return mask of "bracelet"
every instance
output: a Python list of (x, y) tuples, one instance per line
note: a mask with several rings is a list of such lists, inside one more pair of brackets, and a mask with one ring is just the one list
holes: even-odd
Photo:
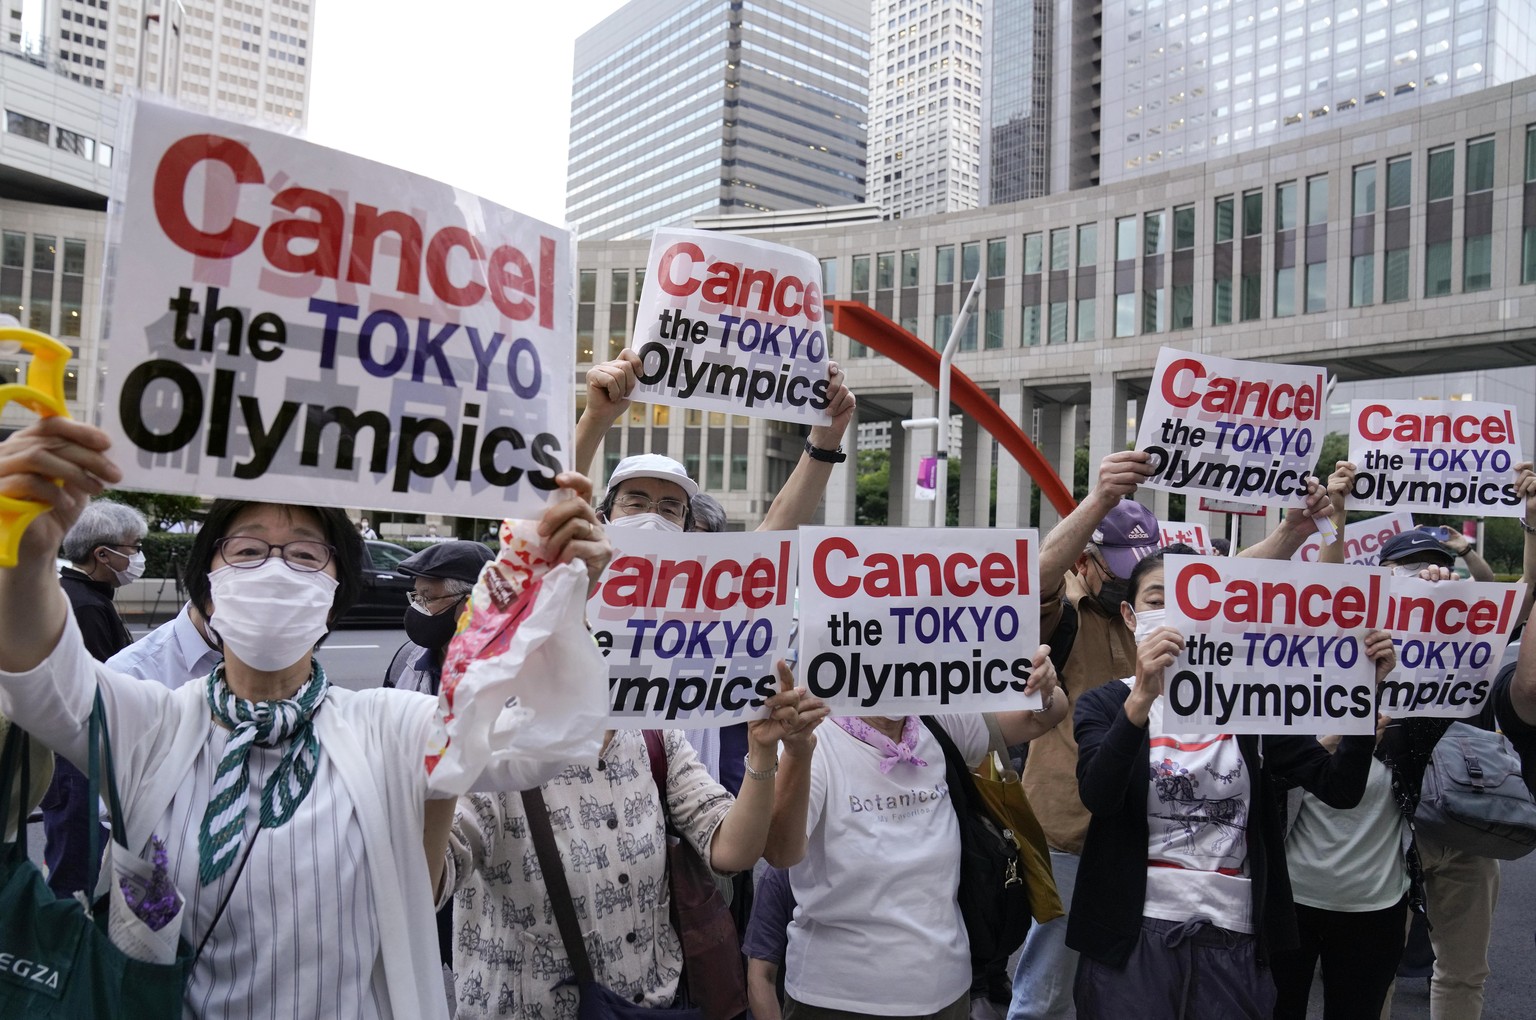
[(816, 447), (807, 439), (804, 446), (805, 451), (812, 459), (822, 462), (836, 464), (846, 461), (847, 456), (840, 444), (836, 449), (830, 450)]
[(1524, 517), (1518, 519), (1522, 528), (1526, 534), (1536, 534), (1536, 528), (1534, 528), (1528, 523)]
[(779, 769), (779, 762), (776, 755), (773, 765), (769, 769), (761, 771), (754, 769), (750, 763), (750, 754), (742, 756), (746, 777), (755, 780), (768, 780), (774, 778)]

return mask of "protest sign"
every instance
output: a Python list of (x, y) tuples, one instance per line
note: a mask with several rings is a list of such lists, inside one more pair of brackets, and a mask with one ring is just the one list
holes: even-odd
[(1392, 577), (1390, 586), (1391, 598), (1384, 628), (1392, 634), (1398, 657), (1397, 667), (1380, 687), (1377, 709), (1395, 719), (1425, 716), (1468, 717), (1481, 710), (1500, 666), (1511, 628), (1519, 622), (1518, 611), (1523, 602), (1526, 584), (1464, 581), (1429, 582), (1415, 577)]
[(1351, 509), (1375, 509), (1483, 516), (1521, 517), (1525, 504), (1515, 488), (1515, 465), (1522, 460), (1515, 410), (1511, 405), (1462, 401), (1356, 400), (1351, 403), (1350, 458), (1357, 470), (1349, 497)]
[(1296, 506), (1305, 504), (1306, 484), (1322, 439), (1325, 385), (1324, 372), (1318, 368), (1235, 360), (1165, 348), (1161, 349), (1141, 420), (1136, 449), (1150, 453), (1155, 473), (1143, 484), (1151, 488), (1209, 496), (1241, 504)]
[[(1415, 527), (1411, 513), (1390, 513), (1377, 515), (1365, 520), (1349, 523), (1346, 530), (1344, 558), (1347, 564), (1362, 566), (1375, 566), (1379, 564), (1381, 546), (1394, 535)], [(1293, 561), (1314, 562), (1319, 560), (1323, 542), (1319, 534), (1308, 537), (1291, 557)]]
[(715, 727), (761, 717), (763, 702), (778, 690), (774, 663), (788, 653), (794, 611), (796, 540), (793, 532), (686, 534), (625, 530), (611, 533), (619, 550), (588, 601), (588, 621), (608, 666), (611, 727)]
[(1041, 698), (1024, 693), (1039, 642), (1038, 541), (1035, 530), (996, 529), (802, 528), (800, 532), (800, 682), (815, 696), (826, 700), (835, 714), (889, 716), (935, 712), (959, 713), (1040, 708)]
[(641, 358), (635, 399), (707, 411), (726, 412), (812, 425), (828, 423), (828, 325), (824, 315), (820, 263), (815, 257), (793, 248), (712, 231), (661, 229), (654, 234), (631, 345)]
[(1159, 521), (1160, 542), (1159, 548), (1180, 543), (1188, 545), (1202, 554), (1209, 554), (1212, 550), (1204, 525), (1170, 521)]
[(1181, 657), (1165, 672), (1166, 726), (1172, 732), (1368, 734), (1375, 730), (1375, 665), (1364, 653), (1364, 634), (1383, 617), (1391, 577), (1385, 571), (1350, 566), (1236, 558), (1212, 558), (1175, 555), (1166, 557), (1164, 587), (1167, 625), (1178, 629), (1186, 640)]
[(570, 234), (434, 181), (276, 133), (141, 101), (136, 108), (113, 290), (106, 392), (118, 395), (100, 410), (127, 488), (416, 512), (439, 511), (494, 518), (537, 513), (567, 466), (573, 431), (573, 255)]

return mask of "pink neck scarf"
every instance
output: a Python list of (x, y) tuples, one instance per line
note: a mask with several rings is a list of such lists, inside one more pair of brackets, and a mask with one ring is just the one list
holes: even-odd
[(916, 716), (907, 716), (904, 722), (900, 742), (893, 741), (863, 719), (855, 717), (835, 717), (833, 722), (852, 736), (882, 752), (883, 757), (879, 765), (881, 773), (888, 774), (897, 764), (905, 762), (917, 767), (926, 767), (928, 763), (914, 753), (918, 738), (920, 723)]

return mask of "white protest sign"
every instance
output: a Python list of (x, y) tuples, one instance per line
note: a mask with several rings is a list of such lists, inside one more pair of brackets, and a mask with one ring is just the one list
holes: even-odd
[(1399, 663), (1379, 689), (1378, 710), (1395, 719), (1428, 716), (1468, 717), (1482, 709), (1499, 668), (1510, 630), (1519, 622), (1518, 611), (1524, 598), (1526, 584), (1464, 581), (1431, 582), (1414, 577), (1392, 577), (1391, 599), (1383, 628), (1392, 633)]
[(1358, 470), (1349, 496), (1351, 508), (1512, 517), (1523, 516), (1524, 502), (1515, 489), (1515, 465), (1523, 459), (1514, 408), (1510, 405), (1474, 402), (1399, 400), (1356, 400), (1351, 403), (1350, 458)]
[(817, 258), (793, 248), (718, 232), (661, 228), (654, 235), (631, 344), (642, 359), (635, 399), (699, 410), (725, 412), (812, 425), (828, 423), (828, 328), (820, 289), (821, 269)]
[[(1344, 557), (1347, 564), (1362, 566), (1374, 566), (1379, 565), (1381, 546), (1395, 535), (1415, 528), (1412, 515), (1407, 513), (1390, 513), (1377, 515), (1365, 520), (1349, 523), (1346, 528)], [(1314, 534), (1306, 539), (1291, 557), (1292, 561), (1315, 562), (1319, 560), (1322, 543), (1321, 536)]]
[(840, 715), (899, 715), (935, 712), (962, 713), (1040, 708), (1040, 696), (1023, 694), (1039, 642), (1038, 541), (1035, 530), (996, 529), (808, 528), (800, 529), (800, 683)]
[(259, 128), (140, 101), (136, 109), (106, 358), (108, 400), (100, 414), (129, 487), (211, 496), (501, 517), (537, 514), (567, 464), (573, 435), (573, 255), (570, 234), (440, 183)]
[(1151, 488), (1209, 496), (1241, 504), (1297, 506), (1305, 504), (1306, 484), (1323, 437), (1325, 378), (1321, 368), (1243, 361), (1165, 348), (1161, 348), (1140, 423), (1136, 449), (1151, 453), (1155, 474), (1143, 484)]
[(1170, 732), (1370, 734), (1375, 728), (1375, 666), (1364, 651), (1364, 632), (1382, 617), (1390, 577), (1383, 571), (1343, 565), (1298, 563), (1250, 558), (1215, 558), (1175, 555), (1166, 557), (1164, 587), (1167, 625), (1179, 629), (1186, 641), (1182, 656), (1165, 674), (1166, 725)]
[(588, 620), (609, 672), (610, 725), (619, 728), (716, 727), (763, 716), (762, 705), (778, 689), (774, 663), (789, 652), (794, 609), (796, 540), (794, 532), (686, 534), (616, 529), (609, 534), (619, 550), (588, 601)]
[(1203, 554), (1209, 554), (1212, 550), (1204, 525), (1170, 521), (1159, 521), (1159, 548), (1181, 543), (1188, 545)]

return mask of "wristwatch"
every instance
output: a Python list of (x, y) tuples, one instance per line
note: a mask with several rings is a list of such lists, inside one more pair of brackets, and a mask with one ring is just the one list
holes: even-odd
[(813, 446), (808, 438), (805, 442), (805, 451), (812, 459), (826, 463), (838, 464), (846, 461), (847, 456), (840, 444), (835, 450), (829, 450)]

